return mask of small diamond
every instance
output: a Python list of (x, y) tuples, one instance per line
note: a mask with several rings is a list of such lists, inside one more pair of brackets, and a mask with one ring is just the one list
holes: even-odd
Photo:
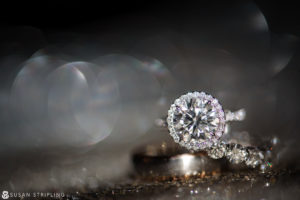
[(175, 100), (174, 104), (172, 104), (170, 109), (168, 113), (168, 117), (167, 121), (169, 130), (171, 135), (177, 135), (183, 142), (180, 141), (180, 144), (188, 148), (189, 146), (189, 142), (193, 139), (199, 142), (198, 149), (204, 149), (211, 146), (212, 142), (220, 138), (224, 131), (225, 120), (224, 119), (224, 112), (221, 105), (219, 104), (217, 100), (210, 95), (206, 95), (205, 93), (194, 92), (183, 95), (179, 98)]
[(244, 120), (246, 116), (246, 112), (245, 109), (241, 109), (235, 112), (235, 116), (236, 120), (240, 121)]
[(193, 138), (190, 142), (190, 145), (192, 149), (194, 149), (196, 145), (196, 143), (194, 139)]
[(218, 105), (218, 101), (219, 100), (215, 99), (211, 102), (216, 105), (217, 103)]
[(181, 140), (180, 139), (177, 135), (173, 135), (173, 138), (176, 143), (177, 143)]
[(186, 132), (183, 136), (183, 141), (185, 142), (189, 142), (191, 138), (191, 136), (187, 133)]
[(214, 134), (218, 137), (221, 137), (222, 136), (222, 132), (219, 131)]
[(233, 112), (232, 112), (228, 110), (226, 110), (226, 120), (229, 121), (240, 121), (244, 120), (246, 116), (246, 112), (245, 109), (240, 109), (240, 110)]
[(219, 159), (225, 156), (226, 150), (227, 152), (226, 145), (225, 143), (216, 143), (218, 144), (214, 144), (211, 148), (209, 148), (207, 152), (209, 157), (210, 157), (214, 159)]
[(229, 161), (235, 164), (239, 164), (246, 160), (248, 156), (248, 154), (245, 148), (238, 144), (229, 144), (227, 149), (226, 156)]
[(264, 157), (264, 156), (261, 151), (260, 151), (257, 149), (248, 149), (248, 158), (245, 163), (246, 163), (247, 166), (250, 166), (254, 168), (261, 164), (262, 164)]

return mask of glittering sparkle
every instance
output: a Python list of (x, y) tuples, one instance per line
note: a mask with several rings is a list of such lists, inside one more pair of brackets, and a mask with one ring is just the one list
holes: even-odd
[(195, 92), (186, 94), (175, 100), (174, 104), (172, 104), (168, 114), (168, 118), (167, 120), (170, 133), (173, 137), (175, 141), (189, 149), (203, 149), (210, 146), (222, 136), (224, 129), (225, 123), (225, 119), (224, 112), (221, 105), (219, 104), (217, 100), (210, 95), (203, 93)]
[(257, 149), (248, 149), (248, 157), (246, 161), (245, 162), (246, 165), (251, 167), (254, 168), (258, 166), (263, 163), (264, 156), (261, 151), (260, 151)]
[(239, 164), (247, 160), (248, 156), (247, 150), (242, 146), (238, 144), (229, 144), (227, 149), (226, 156), (231, 163), (235, 164)]
[(219, 159), (225, 156), (227, 149), (227, 145), (223, 142), (219, 142), (221, 143), (217, 143), (212, 146), (212, 147), (207, 150), (207, 152), (208, 156), (214, 159)]

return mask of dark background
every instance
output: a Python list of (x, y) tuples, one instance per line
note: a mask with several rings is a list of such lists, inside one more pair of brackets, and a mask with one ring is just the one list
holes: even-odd
[[(234, 3), (239, 2), (227, 1), (225, 3), (221, 1), (151, 1), (147, 0), (143, 1), (119, 1), (115, 0), (105, 1), (62, 1), (54, 0), (52, 1), (27, 1), (23, 2), (13, 1), (6, 2), (1, 4), (1, 21), (5, 26), (20, 25), (34, 26), (43, 30), (52, 29), (67, 29), (78, 25), (91, 23), (94, 22), (102, 23), (104, 25), (112, 21), (132, 16), (143, 16), (158, 15), (164, 17), (172, 16), (173, 17), (182, 14), (182, 10), (186, 7), (197, 4), (201, 7), (201, 5), (217, 7), (229, 6)], [(261, 9), (267, 20), (271, 31), (279, 33), (289, 33), (300, 36), (300, 26), (299, 21), (300, 15), (296, 1), (288, 0), (283, 1), (254, 1), (257, 6)]]

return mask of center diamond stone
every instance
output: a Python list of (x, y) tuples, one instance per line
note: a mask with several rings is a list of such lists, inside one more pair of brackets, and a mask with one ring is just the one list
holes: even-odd
[(170, 133), (173, 137), (175, 141), (188, 148), (201, 149), (211, 146), (213, 142), (214, 142), (222, 136), (224, 129), (225, 121), (224, 112), (221, 105), (219, 104), (217, 100), (210, 95), (203, 93), (196, 92), (192, 93), (189, 93), (180, 97), (172, 104), (168, 114), (168, 120), (167, 120)]
[(217, 112), (213, 107), (208, 100), (203, 100), (192, 98), (188, 102), (184, 101), (179, 106), (178, 104), (177, 109), (174, 115), (174, 124), (176, 132), (181, 132), (181, 134), (186, 133), (190, 134), (192, 138), (199, 139), (199, 138), (204, 139), (210, 138), (211, 134), (209, 133), (217, 131), (218, 126), (219, 122), (219, 118), (217, 118)]

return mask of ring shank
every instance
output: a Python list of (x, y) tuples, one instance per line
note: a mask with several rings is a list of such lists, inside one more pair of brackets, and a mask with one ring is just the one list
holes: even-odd
[(153, 146), (149, 148), (149, 144), (148, 146), (138, 149), (132, 156), (132, 160), (137, 174), (144, 176), (180, 176), (204, 174), (215, 174), (221, 171), (222, 162), (212, 159), (208, 157), (206, 152), (203, 151), (195, 153), (191, 153), (183, 150), (179, 148), (166, 147), (162, 149), (161, 147)]
[[(225, 114), (226, 122), (235, 121), (243, 121), (246, 117), (246, 110), (243, 108), (233, 112), (229, 110), (225, 110)], [(156, 126), (161, 127), (167, 127), (167, 116), (165, 116), (165, 117), (157, 119), (155, 121)]]

